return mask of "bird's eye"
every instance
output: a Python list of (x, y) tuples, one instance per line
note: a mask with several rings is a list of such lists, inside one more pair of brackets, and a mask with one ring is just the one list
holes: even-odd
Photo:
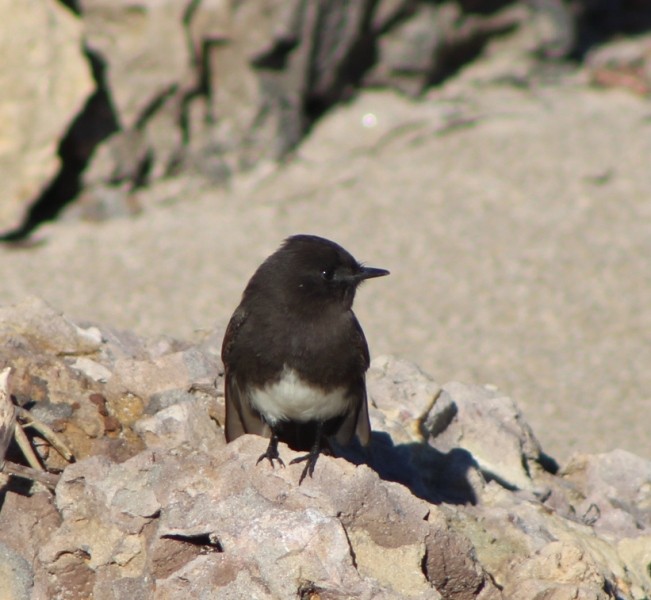
[(329, 268), (322, 270), (321, 275), (324, 280), (328, 281), (332, 281), (334, 277), (334, 269), (330, 268)]

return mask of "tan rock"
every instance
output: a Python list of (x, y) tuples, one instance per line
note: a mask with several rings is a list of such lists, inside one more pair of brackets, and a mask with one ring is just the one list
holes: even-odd
[(7, 343), (13, 338), (24, 338), (42, 350), (50, 351), (58, 355), (69, 355), (90, 353), (99, 350), (102, 341), (101, 334), (98, 329), (93, 327), (85, 328), (80, 327), (71, 321), (38, 297), (33, 296), (16, 305), (0, 307), (0, 342)]
[(83, 55), (80, 21), (60, 3), (52, 0), (25, 2), (20, 0), (0, 0), (1, 31), (0, 36), (0, 54), (2, 61), (0, 72), (0, 178), (3, 182), (3, 200), (0, 204), (0, 231), (8, 230), (19, 225), (30, 205), (56, 173), (59, 166), (58, 145), (70, 123), (94, 88), (89, 66)]
[(348, 539), (354, 551), (357, 569), (365, 576), (374, 578), (383, 585), (407, 598), (417, 597), (429, 592), (428, 598), (440, 598), (439, 594), (435, 591), (426, 579), (422, 570), (422, 564), (425, 553), (425, 545), (423, 541), (410, 545), (401, 546), (396, 548), (388, 548), (377, 545), (366, 531), (353, 529), (348, 534)]
[(609, 585), (599, 567), (578, 543), (554, 541), (548, 544), (529, 560), (522, 561), (504, 591), (506, 597), (517, 598), (549, 598), (555, 600), (607, 600), (614, 597), (609, 591)]
[[(537, 462), (541, 454), (541, 448), (531, 429), (513, 400), (493, 388), (473, 386), (452, 382), (445, 385), (440, 398), (435, 405), (425, 424), (433, 433), (430, 443), (438, 450), (446, 452), (459, 447), (467, 450), (477, 462), (487, 479), (497, 479), (516, 488), (529, 489), (533, 487), (532, 475), (540, 469)], [(456, 408), (456, 412), (446, 410), (442, 413), (440, 406), (446, 406), (451, 401)]]
[[(5, 491), (0, 513), (0, 541), (33, 567), (34, 597), (155, 598), (200, 597), (208, 592), (220, 598), (302, 598), (386, 600), (397, 598), (462, 600), (646, 598), (651, 593), (649, 519), (649, 461), (624, 451), (578, 456), (556, 474), (537, 465), (537, 442), (514, 402), (489, 389), (448, 383), (441, 389), (414, 365), (389, 357), (376, 361), (368, 380), (375, 428), (371, 453), (358, 457), (320, 456), (313, 475), (298, 486), (302, 466), (289, 462), (300, 455), (281, 443), (278, 448), (287, 468), (257, 462), (268, 441), (248, 434), (227, 445), (215, 416), (222, 388), (212, 380), (220, 374), (217, 341), (210, 335), (198, 346), (111, 332), (80, 336), (77, 325), (46, 305), (27, 303), (2, 314), (6, 343), (0, 346), (0, 361), (12, 365), (18, 377), (12, 392), (72, 443), (79, 462), (56, 465), (63, 470), (54, 494)], [(535, 471), (530, 488), (514, 489), (506, 476), (520, 458), (523, 473)], [(485, 483), (472, 455), (485, 466), (489, 461), (504, 474)], [(439, 451), (419, 435), (425, 425), (449, 446)], [(98, 370), (110, 374), (106, 384), (91, 375)], [(78, 360), (89, 349), (92, 363)], [(125, 389), (136, 389), (147, 401)], [(491, 440), (499, 452), (485, 446)]]

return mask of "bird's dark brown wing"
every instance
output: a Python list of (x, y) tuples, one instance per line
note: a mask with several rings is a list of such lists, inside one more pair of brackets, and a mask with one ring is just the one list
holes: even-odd
[(356, 386), (351, 391), (355, 398), (353, 405), (345, 417), (335, 434), (335, 438), (339, 444), (345, 445), (349, 444), (355, 434), (363, 446), (367, 446), (370, 441), (371, 430), (368, 411), (367, 398), (364, 377), (362, 376)]
[(356, 433), (361, 444), (365, 446), (370, 442), (371, 429), (369, 418), (365, 377), (365, 371), (369, 368), (370, 358), (365, 336), (357, 319), (353, 314), (353, 335), (350, 341), (351, 345), (356, 348), (360, 361), (361, 372), (355, 383), (349, 391), (355, 398), (351, 409), (346, 416), (335, 436), (339, 444), (348, 444)]
[(258, 413), (252, 409), (251, 405), (246, 396), (241, 390), (236, 377), (229, 373), (227, 368), (225, 380), (225, 402), (226, 410), (225, 433), (226, 441), (230, 442), (246, 433), (256, 434), (265, 437), (270, 437), (270, 432), (269, 427), (265, 424)]
[(365, 384), (364, 385), (364, 389), (363, 398), (360, 405), (357, 417), (356, 430), (356, 434), (360, 442), (363, 446), (367, 446), (370, 442), (371, 430), (368, 408), (368, 402)]
[(247, 321), (247, 313), (240, 305), (233, 314), (229, 322), (223, 339), (221, 351), (221, 357), (226, 369), (231, 366), (232, 360), (232, 351), (234, 343), (242, 326)]
[(239, 307), (233, 315), (229, 323), (222, 345), (222, 359), (225, 369), (225, 404), (226, 412), (225, 433), (226, 441), (229, 442), (246, 433), (256, 434), (262, 436), (269, 437), (270, 433), (269, 429), (257, 412), (253, 410), (244, 390), (238, 381), (236, 365), (232, 361), (232, 348), (239, 332), (247, 317), (246, 311)]

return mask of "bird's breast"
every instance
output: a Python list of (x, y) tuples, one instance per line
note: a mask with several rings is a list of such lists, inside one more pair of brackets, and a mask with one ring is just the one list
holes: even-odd
[(342, 387), (325, 390), (301, 379), (293, 369), (285, 367), (279, 378), (263, 387), (254, 387), (249, 390), (249, 397), (254, 408), (263, 415), (271, 425), (279, 421), (296, 421), (300, 422), (315, 421), (324, 421), (346, 413), (351, 406), (352, 399), (348, 390)]

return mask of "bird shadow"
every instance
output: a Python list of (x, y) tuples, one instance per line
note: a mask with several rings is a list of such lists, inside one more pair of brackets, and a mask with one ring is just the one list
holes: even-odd
[(365, 464), (375, 471), (382, 480), (398, 483), (408, 488), (415, 496), (434, 504), (477, 504), (478, 498), (470, 479), (470, 473), (479, 471), (479, 466), (469, 451), (457, 447), (447, 452), (442, 452), (424, 442), (415, 442), (395, 444), (389, 434), (384, 432), (372, 432), (371, 444), (365, 449), (357, 441), (346, 447), (335, 446), (335, 454), (355, 464)]

